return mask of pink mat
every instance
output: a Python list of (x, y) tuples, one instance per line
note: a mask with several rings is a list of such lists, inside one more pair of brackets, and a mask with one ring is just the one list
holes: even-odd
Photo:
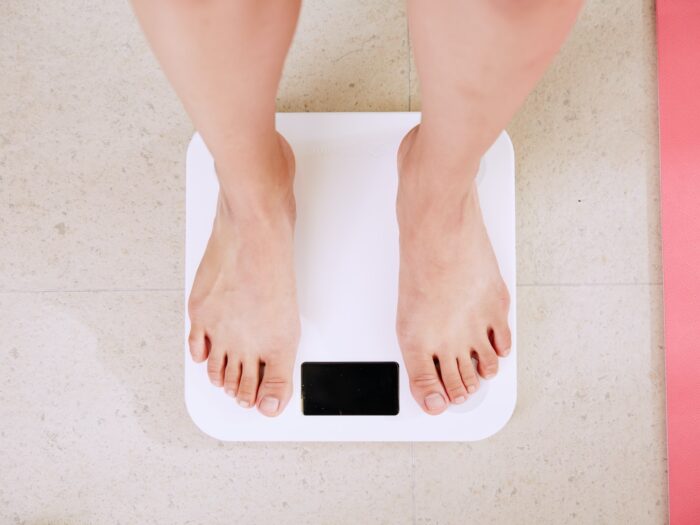
[(700, 0), (657, 0), (661, 186), (665, 322), (668, 453), (669, 471), (669, 508), (671, 525), (700, 524)]

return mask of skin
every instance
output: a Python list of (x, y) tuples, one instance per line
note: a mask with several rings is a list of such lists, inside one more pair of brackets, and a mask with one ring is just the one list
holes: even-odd
[[(396, 208), (400, 231), (400, 264), (397, 333), (415, 401), (429, 414), (440, 414), (452, 403), (463, 403), (479, 386), (479, 378), (497, 374), (499, 358), (508, 355), (511, 337), (507, 322), (509, 299), (481, 215), (474, 180), (480, 159), (538, 81), (572, 25), (583, 0), (440, 0), (408, 0), (409, 30), (422, 91), (422, 121), (402, 139), (397, 159), (400, 179)], [(284, 409), (292, 393), (292, 371), (300, 333), (293, 264), (294, 199), (293, 194), (294, 158), (290, 147), (274, 128), (275, 96), (300, 9), (301, 0), (132, 0), (133, 8), (165, 72), (214, 158), (221, 190), (213, 230), (193, 286), (188, 307), (191, 319), (190, 348), (194, 361), (206, 361), (209, 378), (247, 408), (256, 407), (263, 415), (276, 416)]]
[(444, 0), (437, 2), (408, 0), (409, 31), (421, 87), (422, 103), (422, 123), (407, 134), (400, 146), (398, 154), (399, 183), (397, 214), (400, 232), (400, 264), (397, 332), (415, 401), (429, 414), (440, 414), (452, 403), (463, 403), (479, 386), (479, 377), (489, 378), (497, 374), (499, 357), (507, 356), (512, 342), (507, 320), (510, 299), (483, 222), (474, 180), (481, 159), (541, 76), (573, 24), (582, 2), (578, 0), (492, 0), (488, 1)]
[(194, 361), (206, 361), (210, 382), (221, 387), (243, 407), (255, 407), (268, 417), (278, 415), (286, 406), (292, 391), (291, 376), (300, 333), (293, 265), (293, 232), (295, 212), (293, 192), (294, 157), (287, 143), (274, 129), (275, 98), (286, 54), (294, 32), (300, 7), (300, 0), (136, 0), (131, 2), (147, 37), (166, 74), (214, 158), (220, 187), (219, 200), (212, 233), (196, 276), (188, 306), (191, 322), (189, 345)]

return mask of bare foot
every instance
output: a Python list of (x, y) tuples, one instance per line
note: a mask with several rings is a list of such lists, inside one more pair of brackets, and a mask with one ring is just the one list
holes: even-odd
[[(407, 133), (399, 148), (398, 161), (400, 178), (397, 202), (397, 212), (400, 231), (400, 264), (397, 333), (410, 380), (411, 393), (424, 411), (434, 415), (443, 412), (450, 402), (460, 404), (479, 387), (479, 375), (488, 379), (498, 372), (498, 356), (506, 356), (510, 350), (511, 338), (507, 320), (509, 305), (508, 291), (501, 277), (495, 256), (482, 219), (478, 196), (473, 178), (478, 168), (479, 158), (455, 170), (442, 159), (431, 158), (430, 152), (421, 148), (419, 126)], [(479, 362), (475, 369), (473, 356)]]
[(189, 344), (193, 359), (198, 362), (208, 360), (208, 374), (212, 384), (222, 387), (245, 408), (256, 406), (264, 415), (275, 416), (283, 410), (292, 393), (292, 371), (300, 333), (293, 262), (293, 233), (295, 217), (293, 190), (294, 159), (290, 146), (278, 134), (272, 144), (251, 148), (243, 148), (244, 154), (232, 156), (234, 160), (216, 164), (221, 186), (216, 215), (210, 239), (196, 275), (188, 306), (191, 322)]

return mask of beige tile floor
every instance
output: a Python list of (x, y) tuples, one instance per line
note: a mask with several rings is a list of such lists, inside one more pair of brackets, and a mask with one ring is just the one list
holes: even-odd
[[(182, 390), (183, 158), (192, 129), (140, 35), (126, 3), (107, 0), (6, 0), (0, 9), (0, 329), (0, 523), (319, 523), (522, 524), (545, 523), (665, 523), (666, 515), (662, 308), (658, 209), (653, 0), (590, 0), (565, 48), (510, 127), (518, 157), (519, 405), (509, 425), (492, 439), (472, 444), (233, 444), (215, 442), (198, 432), (185, 413)], [(417, 81), (411, 62), (403, 0), (307, 0), (277, 101), (280, 111), (385, 111), (421, 109)]]

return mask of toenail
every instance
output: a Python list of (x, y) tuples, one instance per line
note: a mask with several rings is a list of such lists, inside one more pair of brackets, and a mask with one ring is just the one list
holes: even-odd
[(504, 349), (502, 353), (503, 353), (504, 356), (506, 356), (510, 353), (511, 349), (509, 348), (505, 348), (507, 349)]
[(491, 372), (487, 372), (484, 377), (485, 379), (489, 379), (493, 378), (496, 374), (497, 373)]
[(478, 387), (474, 385), (469, 385), (467, 389), (470, 394), (476, 392)]
[(226, 394), (232, 397), (235, 397), (235, 390), (228, 388), (230, 389), (226, 389), (225, 392)]
[(249, 402), (245, 400), (239, 400), (238, 403), (241, 407), (246, 408), (250, 407), (250, 402)]
[(442, 395), (438, 393), (434, 393), (429, 395), (425, 399), (425, 403), (426, 407), (430, 410), (435, 410), (443, 408), (445, 405), (445, 401)]
[(465, 402), (466, 401), (466, 397), (462, 396), (458, 396), (454, 401), (455, 404), (461, 404)]
[(260, 408), (262, 412), (269, 413), (275, 413), (279, 406), (279, 400), (273, 397), (264, 397), (260, 403)]

